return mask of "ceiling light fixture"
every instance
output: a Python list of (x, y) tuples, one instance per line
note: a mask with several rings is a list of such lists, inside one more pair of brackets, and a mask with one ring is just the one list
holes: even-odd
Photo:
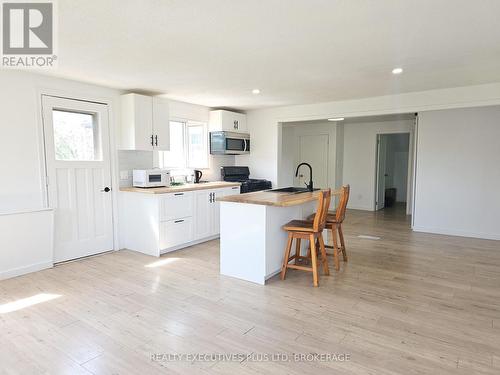
[(395, 68), (392, 70), (392, 74), (397, 75), (402, 73), (403, 71), (403, 69), (401, 68)]
[(253, 89), (252, 92), (252, 94), (256, 94), (254, 95), (260, 94), (260, 90), (258, 89)]
[(344, 119), (344, 117), (340, 117), (336, 118), (329, 118), (328, 121), (343, 121)]

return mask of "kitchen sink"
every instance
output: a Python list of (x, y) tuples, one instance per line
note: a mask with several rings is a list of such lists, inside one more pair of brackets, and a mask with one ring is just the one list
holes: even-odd
[[(309, 192), (309, 190), (308, 188), (296, 187), (284, 187), (286, 188), (282, 188), (269, 190), (269, 192), (284, 193), (298, 193)], [(318, 188), (315, 188), (314, 191), (319, 190)]]

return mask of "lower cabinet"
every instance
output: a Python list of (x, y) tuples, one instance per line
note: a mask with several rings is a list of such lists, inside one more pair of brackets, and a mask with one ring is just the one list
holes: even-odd
[(120, 237), (121, 247), (151, 255), (159, 256), (164, 253), (188, 246), (194, 243), (212, 239), (218, 237), (220, 230), (220, 206), (216, 198), (240, 193), (240, 187), (230, 187), (154, 195), (131, 192), (122, 192), (120, 196)]
[(193, 226), (192, 217), (187, 217), (185, 218), (162, 222), (160, 222), (160, 230), (159, 234), (160, 250), (162, 250), (178, 246), (193, 241)]

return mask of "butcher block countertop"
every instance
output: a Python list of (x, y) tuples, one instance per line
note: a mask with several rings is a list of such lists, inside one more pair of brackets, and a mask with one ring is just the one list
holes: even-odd
[(228, 202), (252, 204), (272, 206), (285, 207), (299, 205), (317, 200), (319, 196), (319, 189), (318, 191), (310, 192), (292, 193), (278, 192), (262, 191), (242, 194), (217, 198), (218, 201), (223, 202)]
[(240, 186), (240, 183), (220, 181), (211, 182), (201, 183), (194, 184), (194, 183), (168, 187), (148, 188), (126, 187), (119, 188), (121, 192), (129, 192), (151, 194), (161, 194), (182, 192), (191, 191), (222, 188), (229, 187)]

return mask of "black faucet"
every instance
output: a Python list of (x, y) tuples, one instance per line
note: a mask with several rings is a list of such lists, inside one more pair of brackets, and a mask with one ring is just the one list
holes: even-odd
[(310, 164), (303, 162), (297, 166), (295, 177), (296, 176), (297, 178), (299, 170), (299, 168), (303, 165), (307, 165), (305, 166), (309, 167), (310, 175), (309, 184), (306, 183), (306, 188), (307, 186), (308, 190), (312, 192), (313, 190), (312, 172), (312, 168)]

